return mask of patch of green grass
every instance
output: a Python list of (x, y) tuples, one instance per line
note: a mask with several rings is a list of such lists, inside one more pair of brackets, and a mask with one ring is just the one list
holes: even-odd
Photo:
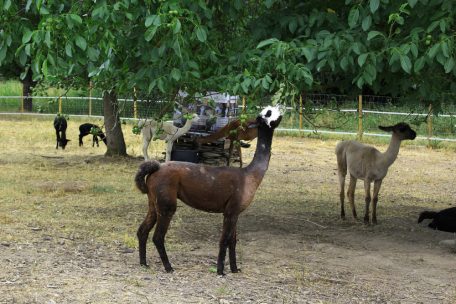
[(108, 185), (107, 185), (93, 185), (90, 190), (95, 193), (113, 193), (117, 191), (112, 186)]

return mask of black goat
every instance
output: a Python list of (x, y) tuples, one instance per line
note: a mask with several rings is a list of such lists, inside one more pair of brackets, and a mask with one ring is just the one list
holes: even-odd
[(429, 211), (425, 211), (420, 214), (418, 219), (418, 223), (422, 222), (425, 219), (433, 219), (428, 225), (430, 228), (448, 232), (456, 232), (456, 207), (451, 207), (453, 208), (448, 208), (440, 211), (440, 212)]
[(67, 122), (64, 116), (59, 114), (55, 117), (53, 125), (56, 131), (56, 139), (57, 143), (56, 145), (56, 149), (58, 149), (59, 145), (64, 150), (66, 146), (69, 141), (66, 137)]
[(95, 142), (98, 148), (99, 147), (99, 143), (98, 136), (106, 145), (107, 143), (105, 134), (101, 131), (101, 128), (94, 124), (88, 123), (84, 123), (79, 126), (79, 132), (80, 130), (79, 139), (79, 146), (83, 146), (83, 143), (82, 138), (87, 135), (92, 134), (93, 136), (92, 145), (94, 148)]

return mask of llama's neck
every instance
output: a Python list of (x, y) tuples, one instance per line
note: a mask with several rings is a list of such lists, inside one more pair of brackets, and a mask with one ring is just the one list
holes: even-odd
[(255, 152), (254, 157), (252, 161), (244, 170), (249, 174), (253, 174), (260, 183), (268, 167), (271, 154), (271, 149), (273, 134), (274, 130), (269, 128), (265, 126), (258, 126), (258, 138)]
[(398, 155), (401, 143), (401, 140), (394, 134), (393, 133), (388, 149), (382, 154), (381, 163), (388, 167), (392, 165), (396, 159)]
[(184, 132), (185, 133), (189, 131), (192, 125), (193, 121), (194, 120), (188, 119), (183, 127), (181, 128)]

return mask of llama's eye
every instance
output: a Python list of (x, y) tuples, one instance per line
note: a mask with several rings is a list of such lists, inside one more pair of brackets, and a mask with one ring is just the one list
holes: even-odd
[(266, 117), (270, 117), (272, 114), (271, 110), (268, 110), (265, 116)]

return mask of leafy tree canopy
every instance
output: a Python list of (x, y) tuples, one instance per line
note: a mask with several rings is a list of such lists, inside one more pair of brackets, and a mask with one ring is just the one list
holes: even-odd
[(113, 88), (120, 94), (130, 94), (134, 86), (142, 95), (174, 95), (180, 89), (195, 92), (214, 90), (259, 97), (273, 94), (280, 89), (284, 96), (292, 97), (304, 91), (387, 94), (438, 103), (444, 95), (455, 91), (455, 60), (454, 33), (455, 5), (453, 0), (410, 0), (396, 1), (386, 0), (306, 1), (292, 0), (240, 1), (189, 1), (165, 0), (79, 1), (34, 0), (22, 1), (0, 0), (2, 28), (0, 32), (0, 64), (3, 68), (14, 62), (32, 71), (35, 79), (43, 79), (66, 86), (86, 86), (90, 78), (97, 87), (108, 90)]

